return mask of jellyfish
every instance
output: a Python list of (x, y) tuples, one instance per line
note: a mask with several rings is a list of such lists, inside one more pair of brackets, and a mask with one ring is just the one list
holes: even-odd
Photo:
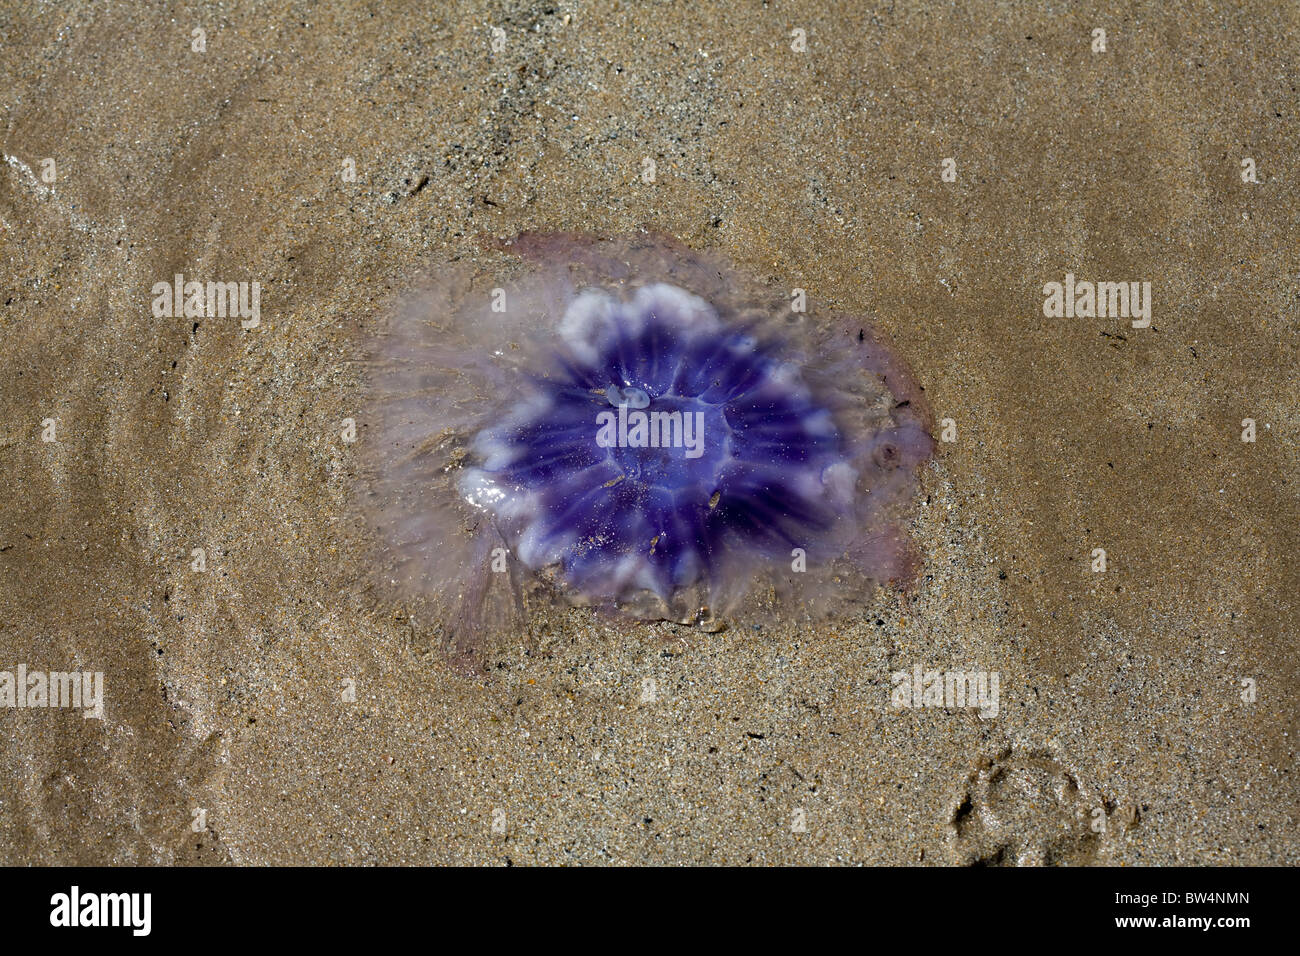
[(742, 616), (825, 617), (868, 604), (879, 587), (904, 586), (916, 573), (916, 551), (907, 530), (923, 464), (933, 452), (922, 388), (866, 318), (806, 308), (805, 297), (747, 275), (721, 257), (645, 232), (621, 239), (563, 233), (528, 233), (494, 245), (472, 264), (452, 264), (435, 272), (400, 304), (368, 350), (364, 509), (373, 530), (377, 582), (397, 600), (420, 603), (454, 657), (469, 661), (510, 635), (524, 635), (538, 603), (582, 607), (636, 621), (668, 621), (715, 630)]

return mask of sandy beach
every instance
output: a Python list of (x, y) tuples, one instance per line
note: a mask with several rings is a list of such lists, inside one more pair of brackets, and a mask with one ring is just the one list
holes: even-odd
[[(1297, 755), (1300, 508), (1300, 219), (1295, 190), (1300, 122), (1300, 7), (1268, 3), (1070, 5), (607, 2), (36, 4), (0, 0), (0, 590), (0, 672), (101, 674), (102, 708), (0, 705), (0, 862), (11, 864), (720, 864), (1123, 865), (1300, 863)], [(881, 589), (865, 612), (817, 625), (622, 623), (579, 608), (538, 611), (528, 630), (468, 674), (448, 661), (431, 629), (371, 579), (372, 539), (358, 503), (368, 447), (362, 354), (405, 294), (439, 262), (480, 268), (486, 243), (536, 229), (628, 236), (644, 227), (866, 320), (890, 340), (924, 390), (938, 450), (924, 467), (910, 527), (922, 568), (909, 590)], [(256, 316), (159, 314), (154, 287), (180, 277), (259, 285)], [(996, 673), (997, 708), (894, 705), (898, 673)], [(1051, 315), (1045, 285), (1137, 283), (1150, 320), (1082, 307)]]

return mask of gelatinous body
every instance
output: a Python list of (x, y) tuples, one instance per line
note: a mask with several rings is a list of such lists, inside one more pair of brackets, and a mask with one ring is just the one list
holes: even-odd
[(522, 605), (538, 592), (644, 619), (708, 622), (741, 610), (744, 599), (778, 613), (830, 609), (867, 600), (874, 584), (907, 579), (910, 553), (903, 524), (921, 463), (931, 452), (919, 389), (862, 319), (793, 311), (787, 295), (672, 241), (649, 237), (613, 241), (566, 235), (525, 235), (507, 247), (486, 277), (452, 269), (398, 312), (372, 366), (373, 417), (378, 431), (370, 498), (387, 577), (404, 595), (429, 598), (462, 651), (490, 642), (494, 630), (522, 625)]

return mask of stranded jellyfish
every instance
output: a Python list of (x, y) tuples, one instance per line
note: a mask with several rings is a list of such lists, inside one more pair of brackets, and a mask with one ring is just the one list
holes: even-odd
[(453, 652), (467, 656), (527, 626), (529, 604), (542, 600), (599, 608), (628, 618), (717, 626), (733, 615), (835, 613), (867, 602), (878, 585), (905, 583), (915, 568), (905, 526), (920, 464), (932, 453), (920, 389), (864, 319), (801, 309), (800, 296), (745, 276), (718, 258), (648, 234), (620, 241), (565, 234), (525, 234), (467, 266), (450, 266), (402, 303), (370, 355), (367, 507), (379, 549), (375, 565), (383, 588), (404, 601), (421, 603)]

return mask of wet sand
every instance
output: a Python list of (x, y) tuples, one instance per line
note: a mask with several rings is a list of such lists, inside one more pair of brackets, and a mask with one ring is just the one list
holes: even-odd
[[(163, 8), (0, 5), (0, 481), (0, 670), (103, 672), (103, 720), (64, 709), (0, 709), (0, 861), (7, 863), (844, 863), (1297, 864), (1296, 745), (1300, 234), (1295, 196), (1300, 15), (1292, 5), (1116, 5), (1044, 15), (1013, 5), (473, 3), (424, 10), (352, 3)], [(955, 434), (926, 469), (913, 529), (925, 567), (910, 593), (880, 592), (869, 614), (815, 628), (622, 625), (579, 610), (546, 612), (477, 679), (448, 666), (433, 635), (368, 582), (370, 545), (357, 501), (366, 443), (359, 350), (431, 262), (476, 259), (480, 240), (538, 228), (624, 235), (642, 226), (668, 234), (867, 319), (888, 335)], [(999, 712), (891, 706), (892, 675), (915, 668), (998, 673)], [(1043, 285), (1076, 279), (1152, 283), (1150, 328), (1121, 317), (1045, 317)], [(261, 284), (260, 318), (154, 316), (152, 287), (184, 277)]]

